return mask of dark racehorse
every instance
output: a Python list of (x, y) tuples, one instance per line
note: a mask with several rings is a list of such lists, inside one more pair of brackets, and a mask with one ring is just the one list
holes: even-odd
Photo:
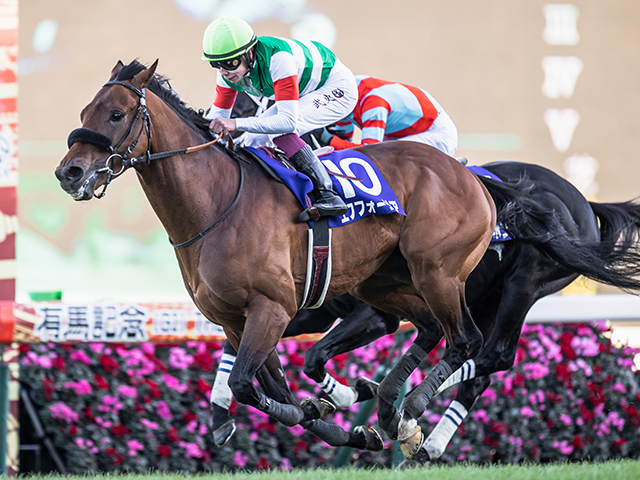
[[(486, 343), (479, 355), (465, 364), (465, 369), (458, 372), (441, 388), (463, 381), (453, 405), (430, 434), (418, 459), (423, 461), (440, 457), (453, 434), (478, 397), (490, 385), (489, 374), (512, 368), (518, 340), (526, 314), (538, 299), (561, 290), (581, 274), (601, 282), (626, 289), (638, 289), (638, 282), (633, 278), (640, 274), (637, 241), (640, 223), (640, 206), (632, 202), (608, 204), (589, 203), (570, 183), (546, 168), (517, 162), (500, 162), (484, 166), (503, 180), (515, 181), (527, 174), (537, 185), (531, 192), (533, 200), (558, 213), (568, 235), (591, 247), (570, 248), (552, 241), (543, 247), (512, 241), (494, 243), (468, 278), (466, 297), (473, 317), (485, 335)], [(395, 330), (398, 325), (398, 317), (387, 316), (355, 299), (344, 296), (329, 301), (318, 311), (300, 311), (285, 331), (285, 336), (325, 331), (336, 317), (343, 317), (340, 325), (307, 351), (305, 363), (305, 373), (320, 384), (326, 376), (324, 365), (329, 358), (372, 341)], [(239, 117), (255, 115), (256, 105), (251, 99), (239, 96), (234, 107)], [(433, 320), (433, 328), (421, 334), (429, 339), (424, 348), (437, 343), (443, 335), (439, 326)], [(382, 411), (383, 423), (393, 416), (394, 410), (383, 400)], [(227, 412), (218, 411), (214, 416), (221, 423), (229, 420)], [(397, 390), (384, 392), (389, 402), (397, 396)], [(357, 401), (368, 398), (368, 388), (360, 391)], [(391, 421), (391, 436), (397, 435), (396, 428)], [(407, 370), (397, 381), (401, 383), (411, 370)]]
[[(207, 319), (221, 325), (238, 354), (228, 382), (236, 400), (261, 410), (286, 425), (300, 424), (331, 444), (380, 449), (381, 441), (371, 439), (369, 428), (349, 434), (319, 419), (328, 409), (324, 403), (312, 400), (299, 405), (289, 391), (275, 347), (302, 301), (305, 280), (308, 225), (296, 222), (301, 207), (285, 186), (270, 179), (257, 164), (215, 145), (202, 149), (193, 147), (208, 144), (213, 140), (201, 115), (188, 108), (155, 72), (157, 62), (147, 69), (137, 61), (125, 66), (118, 61), (108, 81), (81, 113), (82, 128), (70, 133), (69, 151), (55, 171), (62, 188), (78, 201), (102, 195), (111, 180), (134, 166), (144, 191), (174, 245), (184, 282), (196, 305)], [(496, 208), (487, 188), (509, 195), (510, 201), (502, 203), (510, 232), (537, 242), (560, 230), (554, 215), (538, 209), (528, 201), (528, 185), (512, 186), (480, 179), (449, 157), (428, 146), (407, 142), (392, 142), (358, 149), (377, 165), (408, 215), (373, 215), (333, 231), (332, 276), (327, 299), (348, 292), (380, 309), (406, 318), (419, 328), (431, 328), (432, 311), (448, 341), (442, 359), (427, 379), (436, 388), (482, 348), (483, 337), (470, 316), (465, 299), (465, 281), (488, 247), (495, 225)], [(410, 275), (396, 275), (395, 265), (400, 259)], [(257, 378), (265, 393), (258, 390), (252, 382)]]
[[(417, 396), (425, 407), (431, 395), (462, 381), (454, 400), (413, 459), (414, 463), (422, 464), (441, 456), (454, 433), (477, 399), (490, 384), (489, 374), (512, 368), (514, 361), (519, 337), (526, 315), (536, 301), (567, 286), (581, 274), (596, 281), (628, 290), (639, 290), (640, 259), (638, 241), (640, 230), (640, 205), (634, 202), (606, 203), (588, 202), (572, 184), (544, 167), (516, 162), (497, 162), (483, 166), (501, 179), (512, 180), (526, 175), (537, 184), (530, 194), (532, 199), (557, 212), (568, 234), (580, 242), (567, 242), (562, 238), (554, 238), (539, 246), (513, 241), (494, 243), (468, 278), (466, 296), (473, 318), (487, 340), (479, 354), (467, 362), (439, 388), (420, 385), (404, 399), (412, 406), (411, 396)], [(398, 435), (399, 416), (393, 405), (398, 396), (403, 382), (422, 359), (441, 340), (442, 332), (433, 318), (431, 327), (420, 331), (411, 355), (406, 355), (396, 366), (397, 375), (390, 375), (380, 384), (378, 413), (381, 425), (390, 436)], [(416, 418), (424, 412), (419, 410), (412, 413), (412, 418)]]

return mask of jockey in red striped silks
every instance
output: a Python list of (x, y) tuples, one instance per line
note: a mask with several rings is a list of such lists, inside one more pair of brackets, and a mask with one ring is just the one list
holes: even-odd
[[(268, 36), (256, 37), (251, 27), (238, 17), (223, 17), (212, 22), (206, 29), (203, 40), (203, 60), (209, 61), (212, 67), (218, 69), (215, 100), (206, 118), (211, 119), (210, 128), (215, 133), (228, 133), (235, 130), (246, 132), (242, 139), (243, 146), (277, 146), (285, 153), (298, 169), (312, 180), (317, 197), (314, 206), (321, 216), (340, 216), (347, 212), (346, 205), (333, 189), (331, 180), (324, 166), (299, 135), (335, 123), (349, 114), (356, 104), (358, 93), (354, 75), (328, 48), (317, 42), (307, 42)], [(259, 98), (264, 97), (275, 100), (275, 104), (257, 117), (231, 119), (230, 115), (238, 90)], [(308, 208), (300, 216), (300, 221), (307, 221), (311, 216)]]
[[(336, 136), (332, 136), (328, 131), (323, 132), (322, 141), (337, 149), (344, 149), (357, 146), (377, 143), (387, 140), (407, 140), (428, 144), (451, 156), (456, 152), (458, 143), (457, 129), (449, 116), (438, 102), (427, 92), (420, 88), (400, 83), (383, 80), (369, 76), (356, 75), (359, 97), (355, 109), (335, 126)], [(360, 144), (353, 143), (354, 125), (362, 131)]]

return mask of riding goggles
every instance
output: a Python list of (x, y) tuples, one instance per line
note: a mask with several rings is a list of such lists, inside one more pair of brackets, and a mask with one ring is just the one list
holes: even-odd
[(235, 70), (241, 66), (242, 62), (243, 55), (241, 55), (230, 59), (217, 61), (209, 61), (211, 67), (218, 69), (223, 69), (227, 71), (231, 71)]

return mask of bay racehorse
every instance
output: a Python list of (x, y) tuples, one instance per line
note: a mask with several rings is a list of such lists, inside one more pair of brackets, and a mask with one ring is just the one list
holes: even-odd
[[(368, 440), (369, 428), (344, 436), (319, 418), (328, 410), (322, 402), (312, 401), (299, 405), (289, 390), (275, 347), (301, 303), (305, 284), (307, 225), (296, 222), (301, 206), (285, 186), (270, 179), (257, 164), (214, 144), (203, 117), (187, 107), (155, 72), (158, 61), (148, 68), (136, 61), (126, 66), (118, 61), (108, 80), (81, 113), (82, 127), (69, 135), (69, 150), (55, 171), (61, 187), (77, 201), (103, 195), (111, 181), (129, 168), (135, 168), (144, 192), (174, 245), (185, 286), (197, 307), (211, 321), (221, 325), (238, 354), (228, 382), (237, 401), (255, 407), (286, 425), (300, 424), (332, 444), (375, 449), (382, 448), (379, 441)], [(448, 345), (431, 381), (436, 388), (480, 350), (484, 338), (469, 314), (465, 299), (465, 281), (489, 245), (496, 221), (496, 207), (485, 185), (492, 184), (467, 171), (462, 165), (431, 147), (409, 142), (391, 142), (358, 149), (377, 165), (407, 214), (373, 215), (333, 231), (332, 251), (333, 269), (327, 299), (348, 292), (385, 311), (407, 318), (417, 327), (430, 328), (431, 311), (441, 326)], [(546, 235), (559, 229), (555, 215), (522, 208), (527, 202), (527, 188), (492, 185), (493, 189), (507, 189), (513, 200), (506, 204), (524, 231), (515, 234), (535, 238), (537, 229), (525, 233), (531, 221)], [(393, 266), (401, 257), (411, 276), (396, 277)], [(253, 386), (256, 377), (265, 392)]]
[[(557, 212), (571, 243), (555, 240), (539, 246), (511, 240), (494, 242), (467, 280), (466, 298), (473, 317), (486, 339), (481, 352), (441, 386), (438, 392), (462, 381), (454, 401), (427, 438), (419, 455), (413, 456), (413, 463), (421, 464), (440, 457), (457, 428), (468, 413), (475, 401), (490, 384), (489, 374), (511, 368), (515, 358), (517, 343), (526, 315), (537, 300), (559, 291), (581, 275), (602, 283), (628, 290), (639, 290), (640, 258), (637, 240), (640, 232), (640, 205), (633, 202), (605, 203), (588, 202), (571, 183), (544, 167), (518, 162), (494, 162), (483, 167), (491, 174), (508, 181), (515, 181), (526, 175), (537, 185), (530, 193), (533, 200)], [(368, 400), (375, 389), (366, 379), (357, 379), (356, 388), (344, 388), (325, 371), (324, 365), (332, 357), (366, 344), (397, 329), (400, 318), (377, 310), (348, 295), (344, 295), (328, 301), (319, 310), (300, 310), (285, 331), (285, 337), (326, 331), (339, 316), (342, 322), (306, 352), (304, 370), (306, 375), (318, 383), (338, 406), (345, 407), (356, 401)], [(220, 427), (219, 442), (227, 440), (233, 423), (226, 410), (214, 407), (214, 425)], [(250, 98), (239, 97), (234, 106), (235, 116), (252, 116), (258, 107)], [(391, 427), (390, 435), (397, 436), (396, 425), (388, 418), (396, 412), (382, 399), (382, 421)], [(433, 328), (422, 334), (430, 338), (424, 348), (437, 343), (442, 338), (442, 330), (433, 318)], [(389, 401), (395, 398), (399, 391), (384, 392)], [(406, 369), (397, 381), (403, 381), (410, 371)]]

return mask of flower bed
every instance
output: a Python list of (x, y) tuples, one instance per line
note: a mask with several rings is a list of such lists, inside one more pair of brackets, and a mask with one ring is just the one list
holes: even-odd
[[(239, 428), (227, 446), (215, 448), (209, 429), (211, 416), (208, 398), (221, 352), (220, 343), (189, 342), (183, 345), (127, 345), (105, 344), (75, 345), (41, 344), (21, 346), (21, 381), (29, 385), (47, 432), (64, 455), (70, 473), (162, 470), (191, 472), (204, 471), (307, 468), (330, 465), (337, 451), (298, 426), (290, 428), (275, 423), (259, 411), (233, 402), (231, 409)], [(520, 342), (514, 369), (495, 375), (491, 386), (480, 398), (452, 440), (441, 460), (447, 462), (508, 463), (639, 457), (640, 451), (639, 375), (633, 367), (634, 349), (613, 347), (604, 334), (604, 325), (526, 325)], [(376, 345), (334, 358), (327, 367), (342, 382), (362, 376), (373, 377), (378, 367), (396, 353), (393, 335), (377, 340)], [(319, 390), (301, 372), (307, 344), (285, 341), (277, 347), (293, 391), (300, 399), (318, 395)], [(451, 401), (453, 389), (434, 399), (419, 423), (428, 434)], [(379, 453), (361, 452), (352, 458), (351, 465), (391, 467), (391, 449)], [(349, 429), (359, 405), (330, 416), (329, 420)], [(442, 351), (442, 344), (423, 363), (424, 371), (434, 366)], [(410, 381), (419, 382), (424, 375), (415, 371)]]

